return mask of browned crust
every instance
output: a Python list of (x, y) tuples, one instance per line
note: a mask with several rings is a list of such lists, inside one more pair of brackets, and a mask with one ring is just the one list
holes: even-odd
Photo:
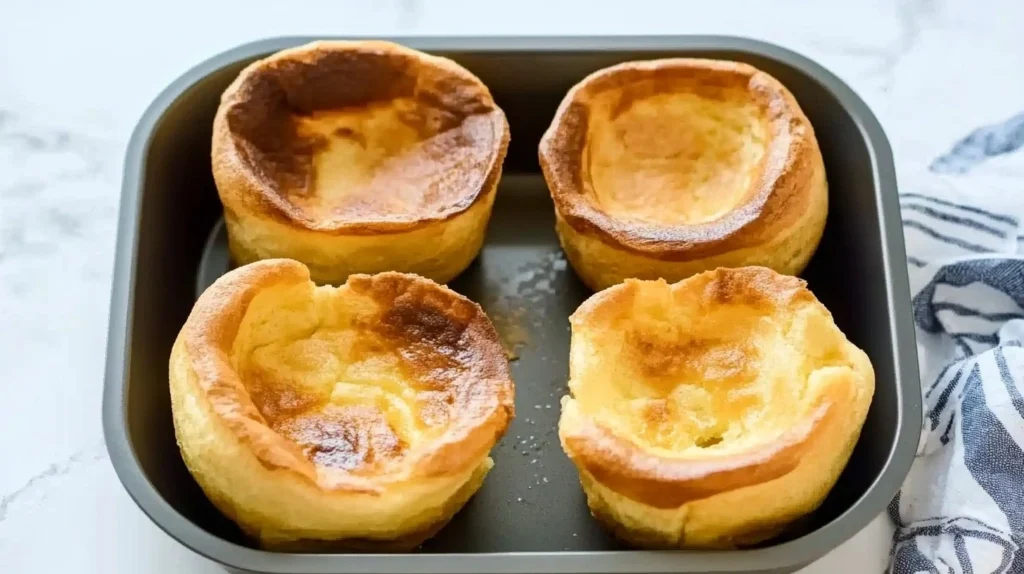
[(336, 469), (318, 468), (294, 442), (272, 430), (252, 400), (246, 387), (232, 366), (231, 349), (249, 305), (260, 292), (273, 286), (310, 283), (309, 270), (299, 262), (285, 259), (272, 259), (246, 265), (224, 275), (200, 296), (181, 331), (180, 338), (199, 387), (215, 414), (267, 470), (282, 470), (309, 481), (324, 491), (381, 493), (390, 481), (459, 474), (478, 462), (504, 433), (514, 414), (514, 385), (504, 352), (495, 329), (478, 305), (445, 287), (415, 275), (391, 272), (371, 276), (352, 275), (346, 286), (392, 306), (398, 327), (410, 327), (403, 335), (409, 348), (437, 343), (433, 333), (420, 333), (418, 340), (410, 325), (402, 325), (402, 320), (426, 308), (451, 314), (445, 318), (460, 322), (460, 360), (469, 365), (468, 374), (448, 379), (440, 365), (422, 364), (422, 368), (435, 370), (438, 384), (453, 388), (453, 413), (445, 432), (413, 459), (407, 460), (408, 474), (356, 475)]
[[(589, 418), (584, 418), (574, 431), (559, 430), (564, 449), (576, 465), (590, 473), (597, 482), (631, 499), (656, 508), (677, 508), (685, 503), (710, 497), (716, 494), (764, 483), (783, 476), (796, 468), (817, 437), (825, 435), (824, 429), (842, 419), (840, 400), (830, 389), (809, 410), (804, 418), (794, 421), (782, 435), (729, 455), (704, 454), (698, 458), (669, 457), (652, 454)], [(700, 306), (711, 307), (727, 304), (744, 304), (768, 313), (784, 313), (786, 308), (795, 304), (820, 304), (806, 288), (806, 282), (795, 277), (782, 275), (762, 267), (720, 268), (696, 275), (672, 286), (673, 291), (682, 290), (700, 301)], [(628, 280), (592, 296), (570, 318), (574, 325), (615, 320), (613, 315), (633, 308), (633, 299), (639, 297), (640, 280)]]
[[(606, 528), (618, 540), (630, 546), (652, 550), (673, 550), (687, 547), (685, 536), (677, 541), (667, 540), (664, 534), (641, 527), (628, 526), (619, 521), (613, 511), (605, 506), (604, 502), (589, 496), (588, 505), (592, 516)], [(717, 549), (721, 550), (734, 549), (752, 546), (780, 535), (796, 521), (784, 521), (756, 524), (746, 528), (740, 533), (726, 537), (709, 544), (701, 545), (705, 549)]]
[[(452, 219), (495, 190), (510, 138), (508, 123), (503, 111), (495, 103), (487, 87), (473, 74), (453, 61), (385, 41), (317, 41), (306, 45), (281, 51), (247, 66), (224, 92), (214, 120), (211, 157), (214, 177), (224, 208), (234, 214), (247, 214), (273, 220), (292, 227), (334, 235), (372, 235), (404, 232)], [(375, 81), (358, 81), (346, 97), (354, 104), (367, 104), (403, 95), (453, 111), (461, 117), (481, 116), (492, 131), (492, 146), (486, 152), (486, 169), (460, 175), (448, 191), (459, 198), (445, 206), (404, 217), (378, 213), (361, 213), (358, 220), (326, 220), (314, 218), (282, 196), (267, 164), (259, 161), (253, 146), (232, 127), (236, 122), (273, 125), (274, 107), (294, 107), (297, 99), (307, 113), (318, 109), (317, 75), (328, 65), (336, 75), (358, 77), (371, 74)], [(312, 69), (308, 83), (281, 78), (300, 68)]]
[(602, 426), (589, 420), (574, 434), (563, 434), (562, 440), (575, 464), (585, 469), (601, 484), (629, 498), (656, 508), (677, 508), (685, 503), (710, 497), (716, 494), (767, 482), (789, 473), (799, 464), (802, 455), (833, 409), (829, 403), (817, 408), (810, 417), (794, 424), (787, 433), (771, 442), (753, 446), (741, 453), (698, 460), (661, 457), (643, 452), (628, 441), (617, 436)]
[[(669, 286), (673, 292), (685, 291), (689, 297), (698, 299), (702, 307), (707, 308), (723, 305), (745, 305), (768, 314), (779, 312), (794, 304), (820, 304), (807, 287), (807, 282), (801, 278), (782, 274), (761, 266), (732, 267), (720, 267), (697, 274)], [(569, 320), (574, 324), (584, 324), (595, 321), (606, 321), (614, 313), (628, 312), (637, 297), (642, 297), (642, 285), (650, 280), (629, 279), (592, 295), (577, 308)]]
[[(702, 258), (766, 243), (790, 227), (805, 213), (809, 203), (808, 190), (821, 156), (812, 126), (789, 91), (773, 77), (747, 64), (718, 60), (675, 58), (646, 61), (627, 62), (597, 71), (574, 86), (565, 96), (539, 145), (539, 160), (557, 210), (566, 223), (578, 231), (592, 234), (611, 246), (658, 259), (679, 261)], [(591, 102), (597, 94), (618, 90), (640, 80), (683, 78), (714, 84), (733, 83), (744, 85), (752, 101), (760, 106), (768, 122), (768, 149), (760, 165), (759, 176), (753, 179), (745, 201), (717, 220), (698, 224), (663, 225), (624, 220), (602, 210), (587, 194), (584, 156)]]
[[(275, 551), (300, 552), (327, 552), (392, 553), (411, 552), (433, 537), (445, 527), (480, 488), (487, 472), (478, 470), (472, 478), (444, 503), (439, 519), (416, 530), (391, 539), (348, 538), (333, 540), (304, 539), (279, 542), (259, 541), (263, 547)], [(253, 538), (259, 539), (258, 533), (252, 533)]]

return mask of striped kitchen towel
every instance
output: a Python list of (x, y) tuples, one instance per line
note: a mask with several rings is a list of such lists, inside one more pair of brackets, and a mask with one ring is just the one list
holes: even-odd
[(926, 174), (901, 183), (901, 198), (925, 408), (924, 424), (916, 458), (902, 490), (889, 506), (896, 525), (889, 571), (893, 574), (1024, 574), (1024, 236), (1020, 222), (1024, 215), (1024, 177), (1010, 178), (1005, 173), (1024, 174), (1024, 118), (1024, 113), (999, 125), (978, 129), (933, 163)]

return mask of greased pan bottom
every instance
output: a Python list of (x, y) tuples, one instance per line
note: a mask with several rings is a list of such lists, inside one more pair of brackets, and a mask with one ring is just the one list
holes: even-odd
[[(517, 357), (512, 366), (517, 386), (517, 419), (494, 453), (495, 465), (483, 488), (451, 523), (414, 555), (285, 554), (259, 551), (207, 501), (183, 465), (174, 442), (167, 391), (167, 354), (199, 291), (228, 269), (220, 206), (209, 170), (209, 128), (220, 93), (242, 66), (258, 56), (309, 40), (297, 37), (248, 45), (203, 64), (170, 87), (144, 116), (130, 146), (125, 175), (108, 358), (104, 421), (112, 461), (129, 493), (159, 526), (191, 549), (240, 572), (790, 572), (811, 561), (848, 539), (886, 507), (907, 472), (914, 453), (920, 416), (915, 355), (896, 191), (889, 148), (873, 116), (847, 87), (812, 62), (773, 46), (734, 38), (564, 39), (396, 39), (402, 43), (454, 58), (482, 78), (510, 119), (512, 142), (483, 252), (451, 286), (482, 304)], [(560, 398), (567, 388), (568, 316), (590, 294), (566, 264), (553, 230), (553, 207), (537, 165), (536, 145), (566, 90), (587, 73), (616, 62), (666, 56), (724, 57), (751, 62), (779, 78), (794, 92), (816, 129), (829, 175), (831, 212), (823, 241), (804, 277), (850, 339), (868, 353), (877, 371), (877, 392), (864, 432), (845, 472), (822, 507), (782, 536), (756, 549), (732, 552), (647, 552), (623, 548), (590, 517), (574, 469), (559, 447), (556, 432)]]

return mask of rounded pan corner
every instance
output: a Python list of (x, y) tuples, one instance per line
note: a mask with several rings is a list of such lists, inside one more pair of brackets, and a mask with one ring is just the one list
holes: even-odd
[(219, 538), (187, 520), (160, 496), (141, 470), (127, 433), (125, 376), (129, 366), (130, 321), (135, 271), (135, 243), (139, 214), (139, 193), (150, 137), (168, 108), (198, 80), (225, 66), (315, 39), (311, 37), (277, 37), (246, 43), (213, 56), (191, 68), (160, 92), (140, 117), (126, 151), (111, 300), (103, 402), (103, 431), (113, 467), (128, 493), (144, 513), (167, 534), (195, 552), (226, 567), (243, 571), (273, 573), (375, 572), (386, 558), (388, 569), (410, 573), (449, 572), (678, 572), (683, 565), (691, 572), (735, 572), (798, 568), (810, 563), (863, 529), (897, 493), (913, 461), (922, 419), (914, 328), (908, 300), (909, 286), (892, 151), (882, 126), (863, 100), (842, 80), (814, 61), (787, 48), (760, 40), (733, 36), (573, 37), (519, 37), (392, 37), (388, 39), (423, 49), (442, 49), (446, 51), (607, 51), (724, 50), (744, 52), (774, 59), (809, 76), (833, 93), (856, 120), (871, 151), (882, 229), (890, 318), (896, 352), (898, 409), (897, 435), (882, 472), (859, 500), (833, 521), (799, 538), (772, 546), (738, 552), (682, 552), (619, 551), (540, 553), (389, 555), (345, 555), (341, 565), (341, 555), (273, 553), (241, 546)]

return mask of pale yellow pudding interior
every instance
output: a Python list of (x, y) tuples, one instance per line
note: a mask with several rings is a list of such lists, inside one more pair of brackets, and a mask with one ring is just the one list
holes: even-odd
[(419, 56), (401, 52), (314, 51), (289, 63), (268, 62), (244, 76), (223, 116), (244, 165), (263, 192), (275, 195), (291, 205), (290, 215), (326, 228), (357, 224), (406, 223), (447, 216), (469, 207), (493, 170), (495, 159), (501, 152), (506, 123), (503, 114), (476, 78), (443, 62), (424, 63)]
[(724, 86), (704, 85), (682, 79), (670, 80), (661, 78), (641, 81), (595, 95), (589, 109), (583, 170), (584, 188), (602, 210), (615, 216), (651, 224), (696, 224), (715, 220), (734, 209), (748, 194), (752, 179), (757, 175), (767, 146), (764, 113), (752, 99), (745, 86)]
[(292, 201), (310, 211), (329, 216), (332, 211), (343, 212), (363, 208), (382, 213), (403, 213), (423, 205), (430, 200), (405, 176), (410, 174), (409, 158), (416, 158), (415, 150), (422, 137), (416, 127), (403, 119), (416, 110), (415, 101), (397, 100), (385, 105), (364, 106), (356, 109), (319, 112), (296, 118), (296, 131), (302, 139), (319, 144), (314, 146), (310, 187), (306, 193), (291, 195)]
[(255, 297), (241, 324), (232, 351), (232, 363), (258, 410), (275, 432), (295, 442), (312, 462), (319, 466), (357, 473), (378, 474), (445, 431), (453, 410), (469, 399), (462, 382), (470, 368), (467, 362), (471, 353), (461, 348), (466, 339), (451, 336), (463, 332), (471, 310), (433, 308), (429, 300), (420, 304), (398, 303), (373, 293), (359, 293), (347, 286), (336, 288), (299, 285), (269, 288)]
[(852, 366), (845, 338), (817, 304), (789, 306), (791, 310), (780, 314), (772, 295), (759, 294), (707, 296), (715, 287), (704, 274), (691, 279), (687, 290), (673, 288), (664, 282), (628, 282), (620, 295), (603, 303), (582, 322), (574, 322), (570, 388), (577, 411), (646, 450), (662, 456), (692, 456), (703, 448), (724, 454), (777, 438), (808, 412), (810, 398), (816, 395), (813, 387), (834, 372)]
[(403, 220), (447, 209), (464, 199), (465, 189), (450, 185), (462, 176), (484, 178), (493, 138), (491, 120), (483, 116), (458, 118), (445, 111), (424, 106), (412, 98), (401, 98), (357, 107), (318, 111), (293, 117), (295, 140), (292, 145), (297, 171), (305, 175), (302, 179), (281, 180), (283, 196), (318, 221)]

